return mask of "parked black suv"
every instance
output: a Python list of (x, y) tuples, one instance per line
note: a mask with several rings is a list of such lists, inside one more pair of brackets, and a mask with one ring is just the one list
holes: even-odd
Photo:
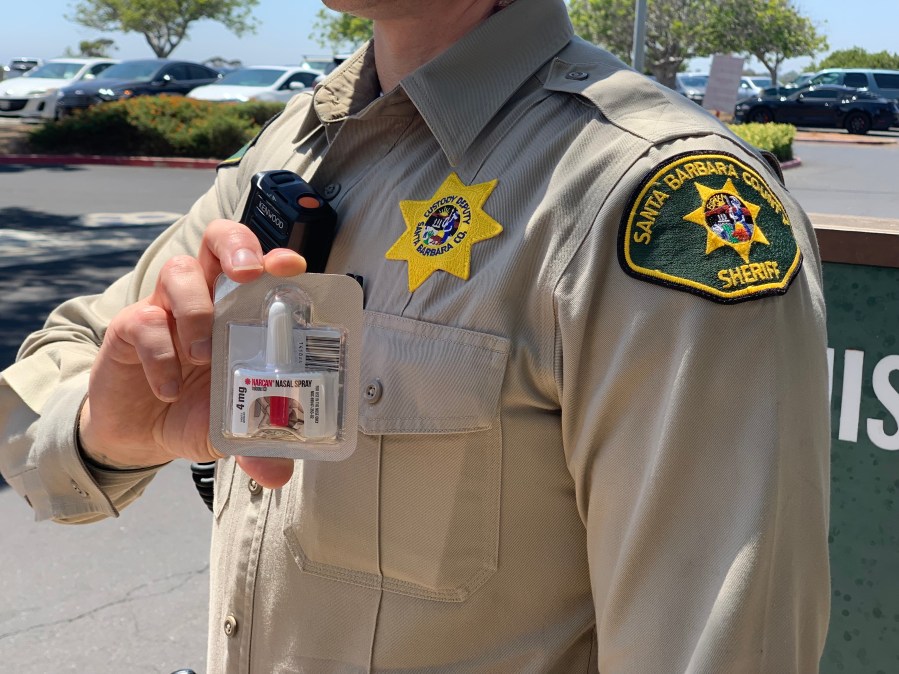
[(99, 78), (89, 82), (80, 82), (60, 90), (57, 108), (60, 116), (100, 103), (143, 95), (184, 95), (194, 88), (217, 81), (222, 76), (217, 71), (198, 63), (160, 59), (123, 61), (105, 70)]
[(899, 123), (899, 107), (896, 102), (867, 91), (838, 85), (810, 85), (787, 95), (767, 95), (746, 99), (737, 104), (735, 111), (735, 121), (760, 123), (781, 122), (805, 127), (844, 128), (851, 134), (866, 134), (870, 129), (885, 130)]

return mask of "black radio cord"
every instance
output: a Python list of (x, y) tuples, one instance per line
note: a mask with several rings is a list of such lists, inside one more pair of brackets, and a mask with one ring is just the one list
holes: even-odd
[(190, 464), (193, 480), (196, 488), (199, 495), (211, 512), (213, 510), (214, 492), (214, 478), (216, 461), (199, 463), (195, 462)]

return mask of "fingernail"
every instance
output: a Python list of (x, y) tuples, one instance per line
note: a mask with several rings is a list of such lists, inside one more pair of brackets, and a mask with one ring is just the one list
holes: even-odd
[(232, 268), (237, 271), (262, 269), (263, 265), (260, 257), (255, 251), (243, 248), (234, 252), (231, 258)]
[(163, 400), (170, 401), (177, 399), (180, 389), (179, 383), (173, 380), (162, 385), (159, 390), (160, 396)]
[(204, 339), (198, 340), (192, 343), (190, 349), (190, 356), (194, 361), (203, 362), (210, 360), (211, 356), (211, 339)]

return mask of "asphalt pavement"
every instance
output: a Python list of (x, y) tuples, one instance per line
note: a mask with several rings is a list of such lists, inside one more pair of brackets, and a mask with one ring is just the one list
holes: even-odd
[[(20, 674), (91, 673), (168, 673), (187, 666), (201, 674), (205, 670), (208, 594), (208, 563), (211, 514), (195, 493), (187, 462), (179, 461), (164, 468), (142, 497), (118, 518), (80, 527), (34, 522), (31, 509), (0, 479), (0, 519), (3, 523), (0, 563), (0, 672)], [(12, 362), (23, 337), (41, 326), (51, 308), (71, 297), (100, 292), (112, 281), (129, 271), (147, 243), (182, 213), (212, 183), (214, 171), (201, 170), (106, 167), (48, 167), (0, 166), (0, 369)]]
[(12, 362), (23, 338), (42, 325), (50, 309), (69, 298), (100, 292), (111, 282), (128, 271), (149, 242), (190, 207), (194, 200), (213, 184), (214, 174), (212, 170), (98, 166), (49, 166), (0, 165), (0, 304), (4, 326), (0, 333), (0, 369)]
[[(43, 674), (61, 672), (166, 674), (184, 666), (204, 672), (208, 591), (208, 558), (211, 515), (195, 493), (186, 461), (166, 466), (144, 495), (118, 518), (80, 527), (33, 522), (31, 511), (11, 489), (0, 482), (0, 521), (4, 522), (0, 554), (0, 673)], [(70, 297), (98, 292), (129, 269), (147, 243), (189, 206), (213, 182), (212, 170), (105, 166), (30, 166), (0, 164), (0, 369), (12, 361), (23, 337), (41, 325), (50, 309)], [(787, 172), (787, 185), (808, 212), (894, 218), (899, 202), (894, 177), (899, 167), (899, 146), (800, 142), (794, 147), (802, 165)]]
[(3, 522), (0, 558), (0, 672), (11, 674), (167, 674), (183, 667), (191, 667), (199, 674), (205, 671), (209, 572), (209, 543), (212, 515), (195, 493), (186, 462), (174, 462), (161, 471), (142, 498), (123, 511), (120, 517), (88, 525), (68, 526), (34, 522), (29, 508), (10, 487), (0, 488), (0, 516)]
[[(801, 166), (785, 172), (786, 185), (809, 214), (836, 214), (850, 216), (889, 218), (899, 218), (899, 191), (896, 187), (896, 174), (899, 169), (899, 142), (884, 145), (825, 142), (799, 142), (794, 144), (794, 154), (801, 159)], [(880, 138), (890, 138), (885, 134)]]

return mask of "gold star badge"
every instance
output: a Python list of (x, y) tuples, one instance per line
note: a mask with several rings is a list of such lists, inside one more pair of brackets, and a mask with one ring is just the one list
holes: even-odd
[(730, 177), (721, 189), (710, 188), (698, 183), (694, 183), (701, 199), (701, 206), (683, 219), (699, 225), (707, 231), (707, 240), (706, 255), (724, 246), (730, 246), (748, 264), (752, 243), (770, 244), (758, 224), (757, 219), (762, 207), (747, 202), (740, 196)]
[(406, 260), (408, 264), (408, 288), (412, 293), (436, 270), (446, 271), (464, 280), (469, 279), (472, 244), (497, 236), (502, 232), (502, 226), (487, 214), (482, 207), (497, 184), (497, 180), (465, 186), (455, 173), (451, 173), (431, 198), (423, 201), (405, 200), (399, 204), (406, 226), (405, 231), (384, 255), (387, 259)]

